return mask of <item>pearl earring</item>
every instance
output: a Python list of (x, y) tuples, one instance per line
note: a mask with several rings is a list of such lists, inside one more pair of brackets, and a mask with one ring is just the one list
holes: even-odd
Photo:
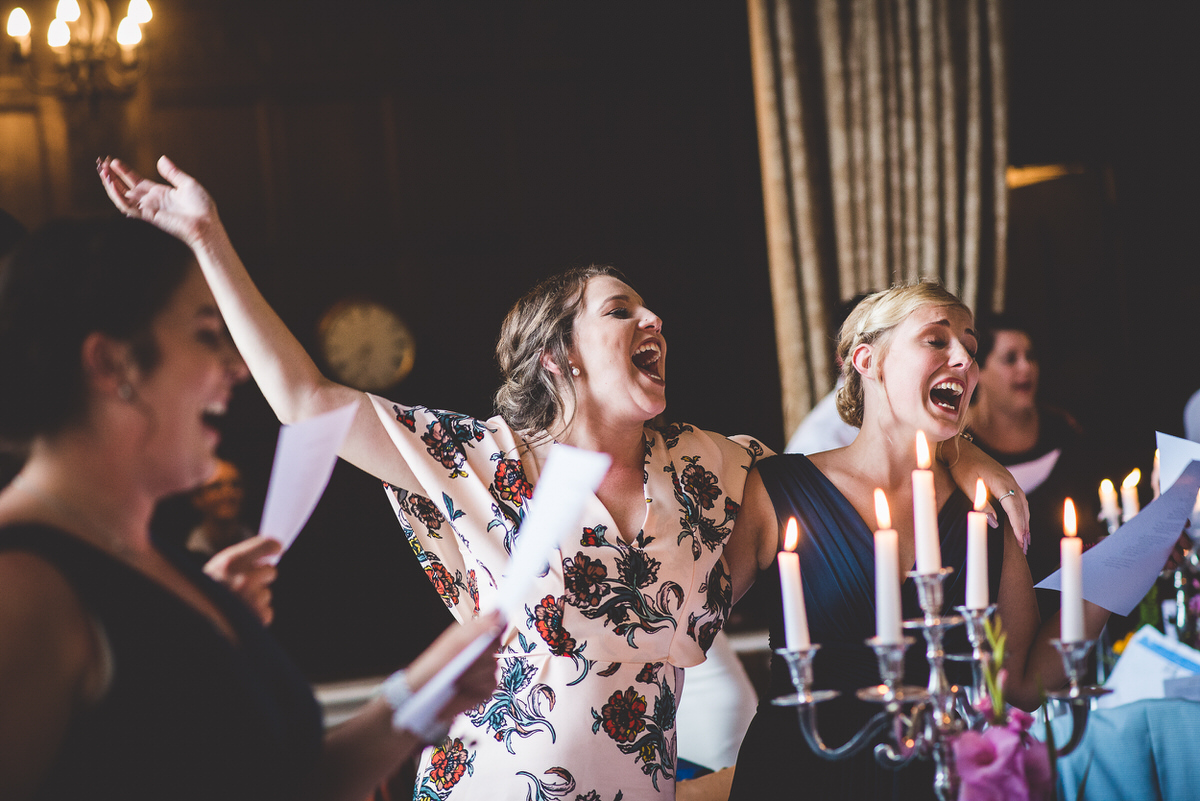
[(572, 376), (580, 376), (580, 371), (577, 366), (572, 366), (570, 370)]

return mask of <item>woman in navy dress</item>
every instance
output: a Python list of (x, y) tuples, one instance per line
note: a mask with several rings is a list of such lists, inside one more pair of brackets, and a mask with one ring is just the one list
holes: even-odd
[[(880, 682), (875, 654), (862, 642), (874, 634), (873, 490), (880, 487), (887, 495), (899, 541), (904, 616), (919, 617), (914, 582), (905, 579), (916, 558), (911, 516), (901, 512), (912, 507), (911, 471), (915, 468), (914, 441), (919, 430), (952, 452), (979, 374), (974, 358), (977, 342), (970, 310), (936, 283), (921, 283), (893, 288), (866, 298), (842, 327), (838, 350), (846, 381), (838, 400), (843, 419), (862, 430), (848, 447), (809, 456), (787, 454), (763, 460), (747, 480), (742, 512), (729, 546), (735, 595), (746, 588), (757, 570), (770, 569), (781, 546), (782, 521), (797, 516), (802, 532), (798, 549), (813, 643), (821, 645), (814, 667), (816, 687), (842, 690), (842, 697), (819, 707), (820, 732), (829, 746), (841, 745), (879, 708), (856, 700), (854, 690)], [(846, 761), (827, 762), (811, 752), (800, 733), (795, 709), (762, 704), (739, 753), (731, 799), (797, 797), (863, 799), (932, 798), (932, 767), (919, 761), (897, 773), (875, 764), (871, 748)], [(1041, 624), (1022, 547), (1005, 519), (989, 536), (990, 591), (1008, 637), (1006, 698), (1011, 703), (1029, 710), (1039, 705), (1040, 688), (1060, 686), (1065, 680), (1059, 655), (1048, 642), (1060, 630), (1057, 616)], [(963, 603), (967, 500), (944, 465), (934, 460), (943, 563), (956, 569), (947, 583), (946, 608)], [(910, 648), (905, 681), (919, 686), (927, 675), (922, 643)], [(777, 656), (772, 665), (772, 689), (775, 696), (793, 691), (785, 665)], [(1095, 638), (1107, 617), (1106, 611), (1085, 601), (1086, 635)], [(782, 647), (782, 614), (777, 611), (771, 625), (771, 647)]]

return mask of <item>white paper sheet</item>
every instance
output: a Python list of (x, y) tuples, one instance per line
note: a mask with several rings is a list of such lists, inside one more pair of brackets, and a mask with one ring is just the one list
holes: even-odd
[[(1156, 444), (1159, 450), (1159, 476), (1161, 492), (1165, 492), (1178, 478), (1192, 460), (1200, 460), (1200, 443), (1162, 433), (1156, 431)], [(1195, 521), (1198, 526), (1200, 521)]]
[[(329, 481), (337, 459), (337, 452), (345, 439), (357, 410), (357, 404), (350, 405), (313, 417), (296, 424), (283, 426), (280, 431), (259, 532), (282, 543), (284, 552), (292, 544), (311, 515)], [(269, 561), (277, 563), (279, 555)]]
[[(525, 596), (539, 575), (545, 573), (550, 558), (572, 534), (578, 536), (577, 526), (587, 499), (599, 486), (611, 462), (607, 455), (556, 444), (552, 448), (538, 479), (528, 512), (517, 534), (514, 550), (507, 569), (500, 580), (498, 607), (507, 620), (517, 619), (522, 615)], [(416, 692), (399, 713), (399, 726), (414, 731), (425, 731), (452, 696), (455, 681), (484, 651), (494, 638), (494, 633), (479, 637)]]
[[(1083, 554), (1083, 598), (1116, 614), (1128, 615), (1148, 591), (1163, 568), (1191, 513), (1200, 484), (1200, 461), (1192, 461), (1169, 489), (1113, 534)], [(1035, 586), (1039, 588), (1061, 590), (1061, 571), (1056, 571)]]
[(1099, 699), (1098, 705), (1102, 707), (1115, 707), (1141, 699), (1165, 697), (1164, 682), (1169, 679), (1200, 676), (1200, 652), (1169, 639), (1151, 626), (1145, 626), (1130, 639), (1105, 686), (1114, 692)]

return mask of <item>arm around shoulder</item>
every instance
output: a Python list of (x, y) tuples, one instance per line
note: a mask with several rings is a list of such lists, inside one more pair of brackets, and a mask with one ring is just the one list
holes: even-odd
[(747, 479), (741, 505), (733, 531), (725, 548), (726, 561), (730, 570), (734, 598), (735, 603), (752, 585), (759, 571), (768, 567), (778, 550), (779, 527), (774, 508), (757, 469), (752, 469)]

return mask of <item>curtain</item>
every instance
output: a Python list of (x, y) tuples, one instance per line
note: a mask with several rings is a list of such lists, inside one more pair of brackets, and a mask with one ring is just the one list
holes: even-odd
[(1007, 119), (1001, 0), (747, 0), (771, 282), (782, 383), (785, 431), (792, 432), (812, 406), (833, 387), (836, 308), (858, 295), (917, 278), (938, 279), (973, 308), (1003, 309), (1005, 283)]

